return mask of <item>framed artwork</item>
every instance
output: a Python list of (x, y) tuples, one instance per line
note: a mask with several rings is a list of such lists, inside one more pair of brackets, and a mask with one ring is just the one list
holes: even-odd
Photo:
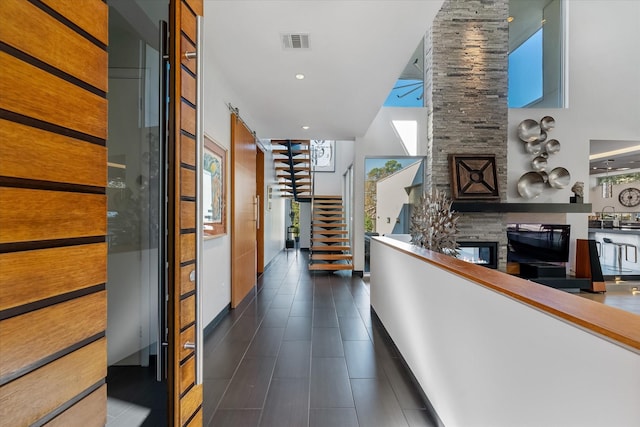
[(312, 170), (316, 172), (335, 172), (335, 140), (311, 140), (310, 143)]
[(203, 162), (203, 183), (202, 187), (203, 195), (203, 233), (205, 239), (221, 236), (227, 234), (226, 217), (226, 198), (227, 176), (226, 150), (206, 135), (204, 137)]
[(449, 154), (449, 162), (451, 177), (452, 200), (490, 200), (499, 199), (495, 155), (477, 155)]

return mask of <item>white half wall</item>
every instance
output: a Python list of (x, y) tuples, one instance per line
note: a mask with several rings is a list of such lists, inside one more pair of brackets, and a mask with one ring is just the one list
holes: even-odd
[[(446, 427), (469, 427), (557, 426), (567, 427), (636, 426), (640, 417), (640, 355), (566, 322), (427, 262), (394, 249), (374, 239), (371, 245), (371, 304)], [(470, 266), (481, 271), (479, 266)]]

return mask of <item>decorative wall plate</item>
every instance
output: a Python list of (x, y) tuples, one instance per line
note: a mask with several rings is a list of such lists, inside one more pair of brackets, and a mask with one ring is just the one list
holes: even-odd
[(498, 190), (495, 155), (472, 155), (450, 154), (449, 159), (451, 178), (452, 200), (478, 200), (499, 199), (500, 197)]

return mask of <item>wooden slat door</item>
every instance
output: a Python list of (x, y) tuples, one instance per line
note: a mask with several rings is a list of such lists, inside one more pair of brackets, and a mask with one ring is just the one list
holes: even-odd
[(106, 284), (107, 246), (106, 241), (106, 180), (108, 7), (102, 0), (44, 0), (38, 1), (2, 0), (0, 7), (0, 248), (0, 425), (104, 426), (106, 422), (106, 383), (107, 351), (105, 334), (107, 313)]
[(256, 148), (255, 139), (253, 135), (237, 115), (231, 114), (231, 194), (232, 199), (231, 208), (231, 307), (234, 308), (255, 288), (257, 275), (256, 228), (256, 221), (259, 214), (258, 202), (256, 198)]
[(185, 52), (195, 53), (197, 46), (197, 17), (203, 14), (203, 0), (175, 0), (170, 3), (170, 32), (171, 36), (170, 59), (171, 64), (170, 87), (171, 92), (169, 174), (169, 295), (168, 312), (169, 376), (168, 381), (170, 426), (202, 426), (202, 384), (197, 383), (197, 346), (202, 345), (197, 340), (197, 293), (196, 282), (197, 270), (196, 247), (196, 218), (197, 176), (196, 154), (197, 140), (196, 83), (198, 58), (187, 59)]

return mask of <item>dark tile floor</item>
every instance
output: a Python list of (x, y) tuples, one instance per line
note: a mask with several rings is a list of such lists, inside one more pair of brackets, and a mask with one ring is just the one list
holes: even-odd
[(231, 311), (205, 339), (204, 358), (204, 426), (214, 427), (271, 426), (285, 427), (414, 426), (434, 426), (438, 423), (431, 417), (396, 352), (370, 313), (368, 285), (360, 278), (342, 273), (310, 273), (307, 268), (308, 259), (304, 252), (278, 255), (260, 279), (260, 291), (243, 306)]

